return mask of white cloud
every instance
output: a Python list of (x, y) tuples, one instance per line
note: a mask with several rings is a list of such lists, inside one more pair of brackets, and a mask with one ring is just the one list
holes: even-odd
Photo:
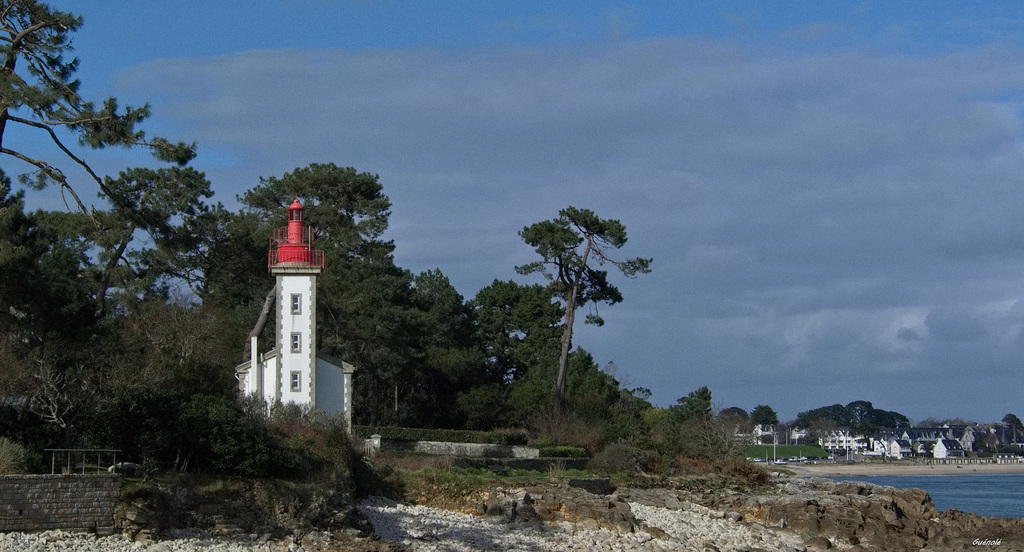
[[(652, 388), (664, 405), (702, 385), (724, 390), (726, 406), (771, 403), (784, 416), (825, 404), (861, 399), (919, 418), (935, 415), (936, 400), (955, 399), (965, 372), (977, 365), (1016, 384), (996, 386), (983, 404), (957, 405), (963, 415), (995, 420), (1020, 405), (1011, 390), (1023, 388), (1018, 316), (1011, 328), (987, 316), (968, 315), (971, 305), (1019, 302), (1024, 294), (1024, 145), (1022, 139), (1023, 51), (990, 47), (916, 57), (878, 54), (865, 49), (795, 52), (704, 40), (662, 39), (586, 46), (382, 51), (256, 51), (209, 59), (165, 60), (134, 68), (121, 77), (120, 87), (168, 98), (158, 113), (188, 125), (203, 150), (233, 162), (209, 171), (222, 197), (255, 185), (257, 176), (275, 176), (312, 162), (333, 162), (380, 174), (394, 205), (390, 237), (397, 242), (399, 263), (415, 271), (440, 267), (467, 298), (495, 278), (513, 278), (512, 267), (532, 258), (515, 232), (572, 204), (624, 222), (631, 237), (623, 255), (655, 257), (654, 273), (629, 284), (624, 304), (603, 309), (607, 327), (581, 331), (578, 341), (602, 362), (614, 361), (634, 384)], [(973, 342), (993, 350), (962, 347)]]

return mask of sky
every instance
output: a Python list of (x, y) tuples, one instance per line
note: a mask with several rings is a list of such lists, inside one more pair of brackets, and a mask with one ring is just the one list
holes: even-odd
[[(387, 238), (395, 241), (397, 264), (416, 273), (439, 268), (467, 300), (495, 279), (534, 283), (513, 270), (537, 256), (517, 235), (524, 226), (555, 217), (564, 206), (587, 208), (626, 225), (629, 240), (619, 257), (653, 257), (652, 273), (633, 280), (613, 276), (625, 301), (600, 308), (604, 327), (577, 326), (575, 340), (628, 387), (650, 388), (653, 402), (664, 407), (703, 385), (711, 389), (716, 407), (770, 405), (784, 422), (809, 409), (862, 399), (917, 420), (955, 418), (994, 423), (1010, 412), (1024, 416), (1024, 5), (1018, 2), (520, 1), (303, 0), (223, 1), (53, 0), (52, 5), (86, 18), (74, 40), (85, 97), (152, 105), (149, 133), (199, 144), (194, 166), (210, 178), (218, 201), (237, 209), (237, 196), (266, 178), (314, 163), (331, 163), (377, 174), (393, 204)], [(108, 174), (146, 161), (135, 154), (116, 150), (89, 153), (89, 160)]]

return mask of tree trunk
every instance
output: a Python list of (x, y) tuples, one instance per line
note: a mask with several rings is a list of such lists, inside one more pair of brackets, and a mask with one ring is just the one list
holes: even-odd
[(555, 388), (554, 404), (553, 406), (556, 420), (560, 420), (563, 412), (566, 379), (567, 377), (568, 357), (571, 346), (573, 328), (576, 306), (576, 295), (579, 287), (574, 285), (567, 299), (565, 319), (561, 341), (561, 349)]
[(245, 340), (242, 361), (248, 361), (255, 352), (250, 350), (252, 337), (257, 336), (262, 332), (270, 313), (270, 311), (275, 301), (277, 288), (276, 285), (271, 288), (266, 296), (264, 304), (260, 314), (253, 328), (248, 335), (249, 339)]
[(565, 389), (567, 374), (569, 352), (571, 345), (577, 298), (579, 290), (580, 281), (586, 268), (590, 253), (593, 248), (592, 236), (586, 235), (587, 246), (580, 262), (578, 272), (572, 276), (570, 291), (566, 301), (566, 310), (565, 321), (561, 343), (561, 348), (558, 371), (556, 382), (554, 402), (554, 413), (557, 421), (561, 421), (565, 399)]

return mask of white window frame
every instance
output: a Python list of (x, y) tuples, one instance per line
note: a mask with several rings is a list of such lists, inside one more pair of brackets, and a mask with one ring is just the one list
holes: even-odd
[(290, 388), (292, 392), (297, 392), (301, 391), (301, 372), (297, 371), (292, 371), (290, 374)]
[(293, 332), (295, 333), (291, 333), (290, 342), (290, 350), (294, 353), (298, 353), (302, 351), (302, 334), (298, 332)]
[(301, 307), (302, 303), (302, 295), (296, 293), (291, 295), (291, 314), (301, 314), (302, 311)]

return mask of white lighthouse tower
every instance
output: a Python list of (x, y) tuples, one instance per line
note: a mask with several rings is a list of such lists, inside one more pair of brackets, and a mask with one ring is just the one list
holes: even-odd
[(276, 278), (276, 337), (273, 351), (259, 355), (256, 337), (252, 337), (250, 361), (237, 367), (236, 374), (241, 392), (262, 397), (267, 404), (293, 403), (319, 409), (331, 414), (343, 413), (347, 426), (351, 428), (351, 395), (353, 366), (317, 351), (316, 330), (316, 279), (324, 267), (323, 251), (313, 249), (313, 237), (311, 229), (305, 226), (303, 207), (297, 199), (288, 207), (288, 225), (275, 231), (268, 250), (268, 269)]

